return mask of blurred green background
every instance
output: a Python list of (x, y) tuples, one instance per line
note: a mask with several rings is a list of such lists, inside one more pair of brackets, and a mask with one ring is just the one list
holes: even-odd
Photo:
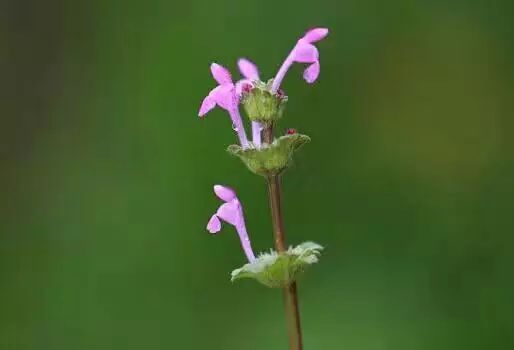
[(514, 42), (513, 1), (372, 0), (318, 1), (231, 1), (5, 0), (0, 3), (0, 194), (0, 348), (8, 350), (173, 349), (287, 349), (281, 293), (246, 281), (232, 285), (228, 273), (245, 262), (237, 237), (229, 226), (216, 237), (205, 232), (206, 222), (219, 203), (212, 193), (212, 184), (221, 183), (235, 187), (245, 206), (248, 228), (257, 251), (270, 249), (272, 240), (265, 184), (224, 151), (236, 139), (226, 114), (218, 109), (202, 121), (196, 117), (201, 100), (215, 84), (208, 69), (212, 60), (226, 65), (235, 73), (236, 58), (246, 56), (258, 63), (263, 77), (271, 77), (299, 36), (310, 26), (328, 26), (332, 34), (320, 44), (321, 78), (313, 87), (301, 81), (301, 66), (295, 66), (282, 85), (291, 100), (279, 130), (294, 127), (314, 140), (297, 155), (295, 167), (284, 176), (284, 210), (288, 239), (291, 244), (313, 239), (327, 247), (321, 262), (299, 282), (305, 349), (428, 349), (514, 349)]

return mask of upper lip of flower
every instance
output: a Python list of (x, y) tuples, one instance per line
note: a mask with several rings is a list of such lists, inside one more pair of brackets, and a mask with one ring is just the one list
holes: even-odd
[(237, 63), (238, 63), (238, 67), (241, 74), (244, 78), (240, 80), (235, 84), (236, 88), (236, 94), (240, 99), (245, 92), (244, 90), (247, 85), (251, 86), (253, 89), (254, 82), (260, 80), (258, 68), (254, 63), (249, 60), (245, 58), (240, 58)]
[(253, 80), (259, 80), (259, 72), (257, 67), (254, 63), (249, 60), (245, 58), (240, 58), (238, 61), (238, 66), (241, 73), (246, 79)]

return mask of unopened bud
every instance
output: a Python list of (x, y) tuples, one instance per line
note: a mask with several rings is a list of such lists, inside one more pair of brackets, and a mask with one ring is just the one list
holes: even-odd
[(288, 97), (280, 90), (275, 94), (271, 92), (270, 85), (262, 82), (255, 82), (253, 88), (248, 89), (243, 85), (242, 104), (250, 120), (266, 124), (271, 124), (281, 118)]

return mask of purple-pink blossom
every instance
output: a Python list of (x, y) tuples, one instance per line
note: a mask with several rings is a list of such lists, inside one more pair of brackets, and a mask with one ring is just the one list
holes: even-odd
[[(253, 82), (260, 80), (258, 68), (254, 63), (247, 59), (243, 58), (238, 60), (238, 66), (241, 73), (245, 79), (240, 80), (236, 84), (236, 93), (240, 98), (249, 86), (253, 88)], [(263, 128), (260, 122), (252, 121), (252, 138), (253, 142), (256, 147), (261, 147), (261, 132)]]
[(202, 102), (199, 112), (199, 116), (203, 117), (217, 105), (228, 112), (232, 121), (234, 129), (237, 133), (241, 145), (244, 149), (248, 147), (248, 142), (242, 119), (239, 112), (239, 99), (236, 93), (236, 88), (232, 80), (230, 72), (224, 67), (216, 63), (211, 63), (211, 72), (213, 77), (219, 85), (212, 89)]
[(315, 28), (308, 31), (303, 37), (299, 39), (295, 46), (285, 60), (279, 70), (273, 81), (271, 92), (276, 93), (280, 87), (281, 83), (292, 64), (296, 62), (301, 63), (308, 63), (309, 65), (304, 71), (303, 77), (308, 83), (312, 83), (317, 80), (320, 70), (319, 57), (319, 53), (317, 49), (313, 44), (313, 43), (321, 40), (327, 36), (329, 32), (327, 28)]
[(235, 227), (240, 239), (244, 251), (249, 261), (252, 262), (256, 259), (252, 249), (251, 244), (246, 228), (244, 217), (242, 204), (237, 197), (236, 192), (231, 188), (221, 185), (214, 185), (214, 191), (216, 196), (224, 202), (212, 216), (209, 221), (206, 228), (211, 233), (216, 233), (221, 230), (222, 222), (223, 221)]

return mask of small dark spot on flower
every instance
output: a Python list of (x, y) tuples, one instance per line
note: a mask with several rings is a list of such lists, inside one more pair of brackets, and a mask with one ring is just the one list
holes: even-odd
[(297, 133), (297, 130), (293, 128), (289, 128), (288, 130), (287, 128), (286, 134), (291, 135), (292, 135)]
[(246, 94), (252, 91), (253, 87), (251, 84), (244, 84), (242, 88), (243, 95), (244, 94)]

